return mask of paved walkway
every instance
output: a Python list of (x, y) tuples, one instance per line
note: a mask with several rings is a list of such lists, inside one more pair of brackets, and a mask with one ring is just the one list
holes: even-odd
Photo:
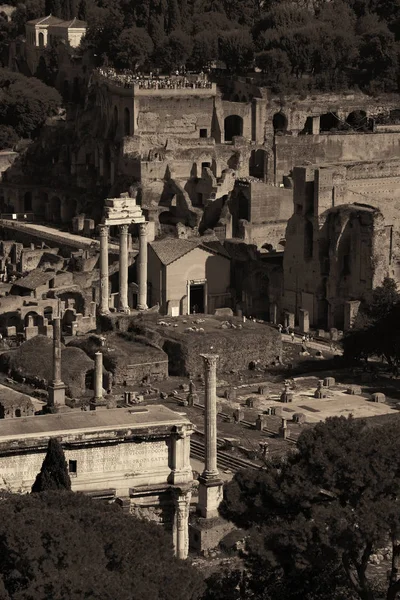
[(303, 345), (309, 349), (318, 350), (326, 354), (337, 354), (342, 355), (343, 353), (342, 349), (337, 343), (333, 342), (333, 347), (330, 342), (316, 341), (315, 340), (307, 342), (302, 342), (302, 336), (296, 335), (293, 342), (290, 334), (282, 334), (282, 341), (299, 345)]

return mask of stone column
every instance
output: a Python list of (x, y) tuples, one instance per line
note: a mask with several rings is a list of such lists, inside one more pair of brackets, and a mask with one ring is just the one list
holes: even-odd
[(173, 526), (173, 540), (176, 558), (185, 559), (188, 557), (189, 547), (188, 521), (191, 496), (191, 491), (187, 490), (179, 490), (175, 490), (176, 495), (174, 500), (175, 506), (175, 512)]
[(62, 406), (65, 405), (65, 385), (62, 380), (61, 375), (61, 321), (60, 317), (55, 317), (53, 320), (53, 379), (51, 383), (48, 387), (48, 407)]
[(103, 354), (100, 352), (95, 352), (95, 371), (94, 394), (94, 398), (96, 402), (102, 400), (103, 396)]
[(184, 428), (171, 436), (171, 474), (169, 478), (169, 482), (175, 485), (178, 485), (191, 482), (193, 478), (192, 467), (190, 461), (190, 436), (192, 432), (192, 429), (188, 430)]
[(205, 377), (205, 468), (199, 480), (199, 500), (197, 508), (198, 512), (205, 518), (212, 518), (218, 516), (218, 507), (222, 499), (222, 483), (220, 479), (217, 464), (217, 416), (216, 393), (216, 370), (218, 355), (212, 354), (201, 354), (204, 362)]
[(147, 264), (148, 260), (147, 243), (147, 222), (139, 224), (139, 258), (138, 281), (139, 292), (137, 310), (145, 310), (148, 308), (147, 303)]
[(109, 228), (105, 225), (101, 225), (100, 228), (100, 314), (107, 314), (109, 311), (109, 274), (108, 251), (108, 238)]
[(128, 295), (128, 225), (120, 225), (120, 236), (119, 259), (119, 310), (127, 313), (129, 312)]
[(62, 381), (61, 376), (61, 321), (60, 317), (55, 317), (53, 321), (53, 383), (58, 383)]

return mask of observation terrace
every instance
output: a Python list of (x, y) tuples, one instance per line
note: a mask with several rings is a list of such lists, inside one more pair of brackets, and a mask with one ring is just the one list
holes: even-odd
[(120, 95), (132, 96), (163, 96), (167, 97), (176, 96), (215, 96), (217, 91), (216, 84), (208, 81), (206, 79), (194, 76), (148, 77), (138, 77), (130, 72), (118, 72), (113, 69), (99, 68), (93, 72), (92, 77), (95, 82), (106, 84), (110, 90)]

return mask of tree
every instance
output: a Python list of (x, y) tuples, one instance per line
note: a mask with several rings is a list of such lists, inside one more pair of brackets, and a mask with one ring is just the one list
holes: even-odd
[(117, 41), (112, 50), (112, 54), (115, 58), (114, 59), (115, 66), (119, 68), (127, 68), (135, 70), (137, 68), (144, 65), (149, 59), (154, 49), (152, 39), (144, 28), (132, 27), (128, 29), (124, 29)]
[(45, 457), (41, 468), (32, 487), (32, 492), (42, 492), (50, 490), (58, 490), (62, 489), (69, 490), (71, 489), (71, 481), (69, 475), (64, 453), (61, 445), (56, 438), (50, 438), (48, 444), (47, 453)]
[(222, 34), (220, 38), (220, 55), (222, 59), (226, 64), (230, 72), (242, 72), (248, 69), (252, 64), (254, 53), (254, 48), (252, 39), (250, 33), (244, 29), (238, 29), (236, 30), (227, 32)]
[(154, 60), (155, 66), (160, 66), (164, 72), (171, 72), (185, 65), (192, 51), (193, 46), (191, 38), (182, 31), (177, 30), (172, 33), (165, 41), (163, 45), (155, 51)]
[(267, 75), (268, 81), (272, 83), (278, 83), (282, 81), (286, 81), (291, 71), (291, 65), (288, 56), (283, 50), (277, 49), (271, 49), (257, 54), (255, 60), (257, 67), (261, 69), (263, 73)]
[(12, 149), (18, 142), (19, 138), (15, 131), (12, 127), (5, 125), (0, 125), (0, 150), (8, 149)]
[(209, 66), (213, 61), (218, 59), (218, 40), (216, 35), (210, 31), (199, 32), (194, 38), (192, 56), (191, 54), (190, 63), (199, 71)]
[(334, 417), (302, 433), (298, 441), (297, 452), (288, 456), (285, 462), (272, 461), (264, 471), (237, 473), (225, 490), (221, 513), (239, 526), (249, 529), (245, 560), (250, 576), (250, 588), (254, 599), (268, 598), (264, 593), (266, 578), (271, 580), (271, 570), (277, 584), (291, 585), (281, 598), (344, 598), (352, 595), (362, 600), (377, 600), (373, 578), (368, 568), (370, 556), (380, 548), (390, 544), (394, 555), (389, 582), (385, 582), (387, 599), (393, 600), (400, 589), (399, 571), (400, 545), (400, 444), (397, 424), (369, 427), (363, 421)]
[(47, 117), (55, 114), (62, 103), (59, 93), (53, 88), (47, 86), (37, 79), (25, 77), (26, 76), (4, 69), (0, 69), (0, 125), (7, 125), (13, 127), (18, 136), (28, 138), (34, 136), (45, 121)]
[(196, 570), (187, 563), (173, 557), (172, 536), (157, 525), (141, 521), (123, 513), (116, 505), (108, 506), (78, 493), (58, 492), (4, 497), (0, 503), (0, 597), (4, 600), (45, 600), (52, 598), (103, 600), (131, 600), (136, 597), (151, 600), (197, 600), (201, 595), (203, 588), (202, 578)]
[(50, 14), (59, 18), (62, 18), (62, 7), (61, 0), (45, 0), (45, 14), (48, 15)]
[(77, 16), (78, 19), (81, 20), (86, 21), (87, 19), (87, 4), (86, 0), (80, 0), (78, 7)]

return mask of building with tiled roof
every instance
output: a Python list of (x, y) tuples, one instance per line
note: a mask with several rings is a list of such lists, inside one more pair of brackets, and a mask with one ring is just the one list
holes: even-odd
[(43, 17), (29, 21), (25, 24), (26, 38), (26, 58), (28, 66), (32, 74), (34, 74), (44, 49), (56, 41), (61, 42), (72, 48), (77, 48), (86, 32), (87, 26), (86, 22), (75, 18), (71, 20), (66, 21), (52, 15), (48, 15)]
[(231, 307), (230, 282), (230, 257), (220, 242), (216, 238), (207, 238), (190, 239), (168, 238), (150, 243), (149, 248), (148, 266), (149, 300), (150, 305), (160, 304), (160, 313), (175, 316), (196, 313), (206, 313), (213, 314), (216, 308)]

